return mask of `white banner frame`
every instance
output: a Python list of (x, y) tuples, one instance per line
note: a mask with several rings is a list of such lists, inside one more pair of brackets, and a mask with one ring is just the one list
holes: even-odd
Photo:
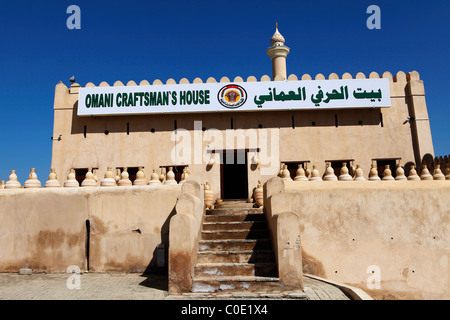
[(331, 109), (366, 108), (384, 108), (391, 107), (389, 84), (389, 79), (349, 79), (327, 80), (279, 81), (226, 83), (177, 84), (159, 85), (134, 86), (93, 87), (79, 88), (78, 116), (106, 116), (119, 115), (212, 112), (243, 111), (309, 110)]

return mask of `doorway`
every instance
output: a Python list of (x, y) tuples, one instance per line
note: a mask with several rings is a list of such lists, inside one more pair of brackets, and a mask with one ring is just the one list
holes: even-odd
[(221, 195), (222, 199), (248, 199), (248, 179), (247, 156), (246, 150), (230, 150), (226, 151), (224, 150), (221, 155)]

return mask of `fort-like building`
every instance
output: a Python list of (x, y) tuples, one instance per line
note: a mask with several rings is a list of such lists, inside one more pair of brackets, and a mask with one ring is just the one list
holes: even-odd
[[(62, 82), (56, 86), (54, 109), (54, 137), (62, 137), (53, 141), (52, 165), (62, 183), (72, 167), (81, 183), (88, 168), (95, 169), (99, 178), (103, 177), (107, 168), (127, 168), (133, 180), (139, 167), (143, 168), (148, 179), (154, 170), (161, 175), (161, 169), (172, 167), (179, 183), (184, 167), (190, 173), (190, 177), (204, 182), (209, 181), (216, 198), (231, 199), (247, 199), (259, 180), (266, 181), (282, 163), (286, 164), (293, 180), (299, 164), (311, 171), (314, 165), (323, 175), (328, 161), (338, 175), (344, 161), (352, 174), (356, 165), (360, 165), (367, 177), (372, 164), (376, 164), (380, 177), (386, 165), (390, 165), (394, 176), (396, 165), (401, 164), (408, 174), (411, 163), (420, 166), (424, 158), (435, 158), (425, 97), (424, 85), (417, 72), (398, 72), (394, 77), (389, 71), (380, 75), (373, 71), (366, 77), (363, 73), (338, 75), (333, 73), (326, 77), (322, 75), (287, 76), (286, 61), (289, 50), (277, 29), (271, 40), (272, 46), (266, 50), (272, 61), (273, 77), (263, 76), (259, 81), (254, 77), (229, 79), (224, 76), (217, 85), (215, 79), (194, 79), (190, 87), (187, 78), (177, 82), (170, 78), (164, 85), (161, 81), (141, 81), (137, 89), (140, 93), (174, 91), (181, 87), (200, 91), (236, 85), (248, 91), (245, 104), (237, 108), (227, 108), (217, 104), (217, 94), (211, 95), (208, 99), (220, 107), (212, 107), (205, 104), (187, 105), (179, 94), (177, 104), (164, 106), (164, 100), (155, 106), (141, 106), (143, 111), (135, 113), (136, 106), (124, 106), (120, 80), (113, 84), (114, 90), (104, 81), (97, 88), (90, 82), (84, 87), (95, 89), (90, 92), (114, 94), (119, 106), (84, 107), (80, 116), (80, 93), (84, 89), (74, 82), (69, 89)], [(307, 87), (306, 96), (317, 94), (317, 88), (331, 82), (330, 91), (346, 86), (349, 99), (330, 101), (317, 106), (310, 100), (301, 105), (296, 101), (278, 101), (278, 106), (266, 109), (267, 102), (259, 108), (248, 88), (261, 88), (263, 94), (269, 93), (267, 88), (274, 87), (280, 92)], [(350, 101), (358, 92), (348, 92), (350, 86), (377, 87), (380, 78), (385, 80), (387, 88), (383, 102), (378, 104), (365, 99)], [(239, 153), (243, 160), (227, 161), (227, 153)], [(175, 157), (182, 152), (176, 148), (185, 148), (182, 161)], [(183, 139), (187, 134), (190, 141), (190, 150)], [(126, 86), (136, 88), (137, 84), (131, 80)], [(213, 158), (214, 165), (208, 167), (209, 157)], [(191, 151), (191, 156), (186, 159), (187, 151)], [(218, 134), (222, 141), (216, 141)]]
[(290, 50), (277, 28), (267, 52), (272, 62), (272, 77), (222, 78), (167, 80), (164, 85), (160, 80), (109, 84), (105, 82), (81, 86), (73, 81), (69, 89), (61, 81), (55, 88), (53, 143), (51, 173), (44, 185), (33, 170), (22, 187), (13, 171), (0, 191), (0, 272), (14, 272), (26, 265), (37, 272), (60, 272), (74, 264), (87, 271), (142, 272), (165, 267), (169, 274), (169, 291), (173, 293), (271, 289), (278, 284), (284, 289), (303, 289), (302, 277), (307, 274), (375, 290), (370, 293), (379, 295), (379, 283), (388, 294), (406, 293), (415, 298), (448, 298), (450, 294), (449, 259), (450, 170), (448, 157), (435, 158), (423, 82), (416, 71), (378, 74), (344, 74), (288, 76), (286, 62)]

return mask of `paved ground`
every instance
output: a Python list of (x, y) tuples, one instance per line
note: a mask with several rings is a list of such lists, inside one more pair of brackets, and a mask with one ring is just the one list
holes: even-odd
[[(8, 273), (0, 273), (0, 300), (172, 300), (212, 298), (204, 295), (171, 296), (167, 293), (167, 276), (163, 275), (117, 274), (84, 273), (80, 275), (77, 282), (73, 274), (43, 274), (23, 275)], [(310, 278), (304, 277), (305, 293), (293, 292), (286, 294), (276, 292), (260, 295), (251, 294), (223, 295), (216, 296), (216, 299), (299, 299), (320, 300), (349, 300), (336, 286)], [(68, 284), (73, 287), (79, 284), (79, 289), (68, 289)]]

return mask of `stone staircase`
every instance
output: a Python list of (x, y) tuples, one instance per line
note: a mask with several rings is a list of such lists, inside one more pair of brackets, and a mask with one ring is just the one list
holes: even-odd
[(201, 293), (257, 292), (270, 292), (274, 290), (280, 290), (275, 259), (269, 232), (264, 215), (261, 208), (253, 208), (252, 204), (244, 201), (226, 201), (216, 206), (215, 209), (207, 211), (202, 230), (202, 237), (199, 243), (192, 292)]

